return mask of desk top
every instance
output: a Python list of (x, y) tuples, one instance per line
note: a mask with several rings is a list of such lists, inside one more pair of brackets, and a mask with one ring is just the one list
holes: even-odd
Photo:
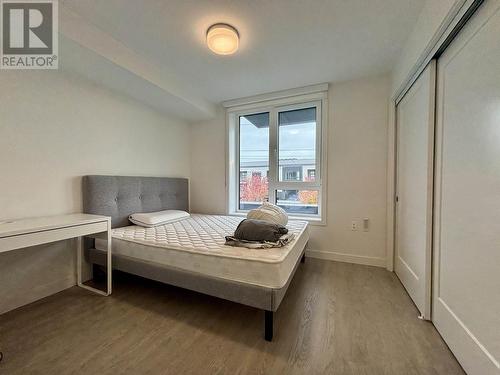
[(79, 214), (72, 214), (42, 217), (13, 220), (4, 221), (0, 220), (0, 238), (21, 235), (31, 233), (51, 230), (87, 224), (106, 221), (110, 220), (110, 217), (105, 216), (77, 213)]

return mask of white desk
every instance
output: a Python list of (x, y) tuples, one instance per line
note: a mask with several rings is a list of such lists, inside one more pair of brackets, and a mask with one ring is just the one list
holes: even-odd
[[(104, 216), (84, 214), (72, 214), (66, 215), (44, 217), (25, 219), (10, 221), (0, 221), (0, 253), (72, 238), (77, 238), (77, 285), (81, 287), (101, 295), (107, 296), (111, 294), (112, 290), (111, 223), (111, 218)], [(82, 284), (82, 274), (83, 236), (98, 237), (102, 237), (107, 238), (107, 292)]]

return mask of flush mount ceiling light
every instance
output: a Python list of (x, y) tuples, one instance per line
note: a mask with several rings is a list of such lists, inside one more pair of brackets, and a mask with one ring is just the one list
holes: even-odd
[(208, 28), (206, 36), (207, 45), (214, 53), (222, 55), (229, 55), (234, 53), (237, 51), (239, 44), (239, 36), (238, 32), (235, 28), (227, 24), (220, 23), (212, 25)]

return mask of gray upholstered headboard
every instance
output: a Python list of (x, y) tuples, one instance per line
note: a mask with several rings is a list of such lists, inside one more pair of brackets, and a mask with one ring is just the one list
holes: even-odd
[(189, 210), (188, 185), (188, 180), (183, 178), (147, 177), (109, 176), (90, 175), (83, 177), (82, 185), (83, 201), (83, 209), (84, 213), (103, 215), (112, 217), (112, 228), (130, 225), (128, 218), (131, 213), (146, 212), (151, 212), (170, 209)]

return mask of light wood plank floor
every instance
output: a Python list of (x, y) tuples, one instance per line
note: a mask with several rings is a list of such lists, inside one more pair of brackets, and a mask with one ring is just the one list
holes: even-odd
[(399, 374), (464, 374), (462, 369), (431, 324), (417, 319), (417, 311), (394, 274), (378, 268), (309, 259), (301, 266), (276, 316), (274, 341), (270, 343), (263, 340), (263, 312), (255, 309), (124, 274), (116, 273), (113, 296), (107, 298), (98, 296), (76, 287), (0, 316), (0, 347), (6, 356), (0, 366), (0, 374), (12, 375), (19, 374), (256, 374)]

